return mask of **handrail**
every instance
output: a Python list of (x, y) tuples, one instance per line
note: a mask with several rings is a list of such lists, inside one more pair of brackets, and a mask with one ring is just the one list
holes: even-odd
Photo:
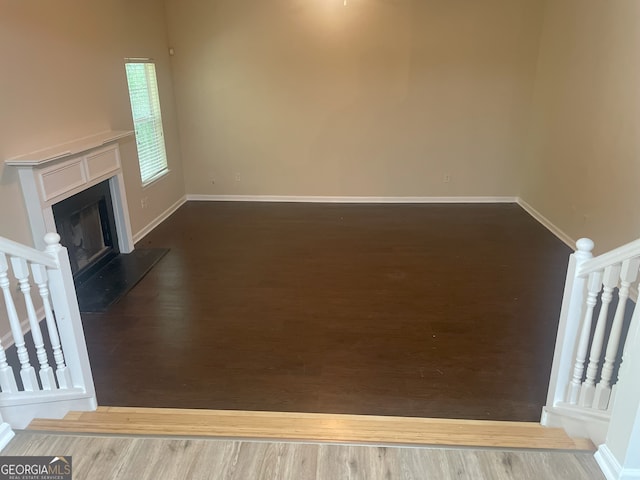
[(0, 252), (16, 257), (24, 258), (30, 262), (40, 264), (52, 268), (59, 268), (59, 266), (55, 259), (48, 254), (8, 239), (4, 237), (0, 237)]
[(583, 277), (588, 275), (594, 272), (602, 270), (607, 267), (624, 261), (628, 259), (640, 256), (640, 239), (638, 239), (591, 259), (586, 261), (577, 269), (576, 276)]

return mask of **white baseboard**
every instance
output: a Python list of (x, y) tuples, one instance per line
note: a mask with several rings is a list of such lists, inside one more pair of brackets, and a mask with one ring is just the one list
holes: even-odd
[(188, 194), (185, 201), (206, 201), (245, 202), (286, 202), (309, 203), (366, 203), (393, 204), (466, 203), (516, 203), (558, 238), (568, 245), (571, 249), (575, 249), (575, 242), (572, 238), (520, 197), (510, 196), (436, 196), (432, 197), (426, 196), (289, 196), (267, 195), (216, 195)]
[(8, 423), (4, 422), (0, 424), (0, 451), (3, 450), (10, 441), (14, 436), (15, 434)]
[[(518, 196), (517, 202), (522, 208), (558, 238), (571, 248), (572, 250), (576, 250), (576, 241), (549, 220), (529, 204)], [(630, 287), (629, 298), (635, 303), (637, 303), (639, 295), (638, 287), (634, 285)]]
[(133, 237), (133, 242), (136, 243), (149, 233), (172, 214), (181, 206), (187, 201), (187, 197), (184, 196), (178, 200), (146, 226), (135, 234)]
[(286, 202), (309, 203), (395, 203), (400, 204), (423, 203), (517, 203), (518, 197), (502, 196), (448, 196), (436, 197), (414, 196), (297, 196), (255, 195), (211, 195), (189, 194), (185, 197), (187, 201), (221, 201), (244, 202)]
[(607, 480), (640, 480), (640, 469), (624, 469), (613, 455), (605, 443), (604, 445), (600, 445), (594, 457), (600, 468)]
[(599, 446), (597, 451), (594, 456), (597, 463), (607, 480), (618, 480), (621, 467), (619, 463), (605, 444)]
[(216, 201), (239, 202), (287, 202), (310, 203), (377, 203), (394, 204), (465, 203), (516, 203), (540, 223), (571, 248), (575, 250), (575, 240), (568, 235), (520, 197), (512, 196), (296, 196), (264, 195), (220, 195), (186, 194), (186, 201)]
[(517, 197), (517, 202), (523, 209), (544, 226), (558, 238), (561, 240), (573, 250), (576, 248), (576, 241), (554, 224), (548, 219), (529, 204), (521, 198)]
[(595, 445), (599, 445), (605, 442), (609, 421), (608, 415), (604, 412), (588, 411), (583, 411), (579, 408), (571, 406), (569, 407), (549, 407), (545, 406), (542, 413), (541, 424), (548, 427), (561, 428), (571, 437), (578, 438), (589, 438)]

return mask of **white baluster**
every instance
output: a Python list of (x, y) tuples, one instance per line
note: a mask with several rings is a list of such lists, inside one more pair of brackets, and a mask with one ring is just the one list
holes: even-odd
[(36, 351), (36, 355), (40, 366), (39, 374), (43, 390), (50, 390), (56, 387), (54, 372), (49, 363), (39, 322), (31, 296), (31, 286), (29, 280), (29, 268), (28, 263), (24, 258), (12, 257), (11, 262), (14, 274), (19, 283), (20, 289), (23, 294), (32, 337)]
[[(636, 319), (636, 315), (640, 315), (640, 309), (635, 305), (631, 320), (631, 324), (627, 333), (626, 342), (620, 347), (620, 360), (618, 365), (617, 378), (616, 382), (611, 388), (611, 394), (609, 399), (609, 403), (607, 407), (607, 411), (611, 412), (613, 405), (616, 400), (617, 391), (623, 378), (631, 374), (626, 371), (629, 370), (629, 365), (625, 358), (630, 354), (629, 349), (628, 345), (635, 340), (629, 340), (632, 336), (632, 329), (634, 322), (639, 323)], [(640, 338), (639, 334), (638, 338)]]
[(624, 348), (625, 363), (619, 370), (618, 379), (612, 391), (612, 399), (609, 403), (610, 420), (608, 425), (605, 443), (600, 446), (595, 456), (596, 460), (608, 479), (629, 480), (639, 478), (640, 466), (640, 404), (640, 391), (638, 377), (640, 370), (640, 310), (636, 307), (632, 316)]
[(54, 359), (56, 363), (56, 375), (58, 380), (58, 384), (61, 389), (72, 387), (70, 372), (65, 362), (60, 342), (59, 335), (53, 312), (50, 303), (47, 270), (43, 265), (37, 264), (32, 264), (32, 269), (34, 280), (38, 286), (44, 309), (49, 338), (52, 346)]
[(611, 381), (618, 353), (619, 345), (630, 287), (637, 279), (640, 266), (640, 258), (633, 258), (623, 262), (620, 275), (621, 282), (619, 292), (619, 299), (607, 345), (605, 354), (605, 358), (602, 369), (600, 382), (596, 385), (593, 407), (602, 410), (608, 409), (611, 392)]
[(10, 282), (8, 276), (8, 265), (5, 254), (0, 252), (0, 287), (3, 292), (6, 307), (12, 333), (21, 367), (20, 374), (25, 391), (33, 391), (39, 389), (36, 375), (34, 368), (30, 365), (29, 356), (25, 346), (24, 336), (23, 335), (13, 299), (10, 290)]
[(609, 307), (613, 297), (613, 290), (618, 284), (621, 268), (619, 264), (615, 264), (605, 268), (602, 284), (603, 283), (604, 288), (601, 298), (602, 301), (590, 350), (588, 368), (587, 366), (586, 378), (580, 392), (579, 403), (580, 406), (590, 407), (593, 405), (595, 390), (595, 382), (599, 367), (600, 359), (604, 342), (604, 337), (606, 326), (608, 322), (608, 315)]
[(594, 308), (597, 302), (597, 296), (600, 291), (602, 284), (602, 271), (590, 273), (587, 284), (587, 295), (585, 312), (582, 323), (578, 346), (576, 352), (576, 357), (568, 393), (568, 403), (573, 404), (577, 404), (582, 383), (582, 378), (584, 371), (589, 342)]

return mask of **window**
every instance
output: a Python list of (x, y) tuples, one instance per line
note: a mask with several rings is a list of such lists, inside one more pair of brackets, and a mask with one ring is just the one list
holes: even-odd
[(129, 61), (125, 64), (139, 161), (142, 184), (146, 185), (168, 172), (160, 106), (155, 66), (150, 60)]

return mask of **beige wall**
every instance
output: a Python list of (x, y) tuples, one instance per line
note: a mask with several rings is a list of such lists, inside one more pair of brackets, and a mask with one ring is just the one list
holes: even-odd
[[(131, 138), (120, 145), (133, 232), (138, 232), (185, 193), (182, 174), (163, 5), (161, 0), (111, 0), (107, 2), (90, 2), (78, 0), (28, 1), (0, 0), (0, 62), (2, 69), (0, 76), (0, 160), (110, 129), (133, 129), (124, 68), (124, 57), (153, 57), (157, 63), (167, 147), (171, 173), (161, 181), (145, 189), (141, 188), (135, 143)], [(0, 235), (28, 244), (33, 244), (23, 201), (15, 170), (0, 161)], [(149, 208), (141, 209), (141, 197), (148, 197)]]
[[(218, 0), (141, 0), (113, 0), (109, 2), (0, 0), (0, 159), (111, 128), (132, 128), (122, 62), (125, 56), (152, 56), (157, 62), (171, 175), (146, 189), (141, 189), (134, 141), (121, 144), (134, 233), (143, 228), (184, 194), (180, 157), (185, 161), (186, 192), (200, 194), (344, 195), (520, 195), (571, 237), (592, 236), (602, 250), (640, 236), (640, 218), (637, 214), (640, 144), (640, 62), (636, 47), (640, 42), (640, 3), (632, 0), (605, 3), (595, 0), (348, 0), (346, 8), (340, 0), (272, 0), (261, 2)], [(30, 244), (31, 238), (15, 171), (0, 164), (0, 234)], [(167, 55), (169, 42), (177, 50), (174, 58)], [(140, 208), (141, 198), (149, 197), (149, 208)], [(442, 182), (445, 173), (452, 175), (450, 184)]]
[[(518, 195), (519, 154), (527, 115), (536, 60), (542, 2), (538, 0), (347, 0), (294, 0), (244, 1), (232, 0), (166, 0), (169, 35), (176, 54), (172, 59), (187, 192), (197, 194), (348, 195)], [(451, 183), (442, 183), (445, 172), (451, 175)]]
[[(130, 139), (122, 143), (121, 151), (133, 233), (140, 230), (185, 194), (182, 174), (163, 6), (161, 0), (112, 0), (101, 2), (75, 0), (31, 1), (0, 0), (0, 235), (27, 244), (33, 244), (22, 196), (15, 169), (4, 166), (4, 159), (110, 129), (133, 129), (124, 70), (124, 57), (147, 56), (155, 58), (157, 62), (166, 140), (171, 173), (162, 180), (145, 189), (141, 189), (135, 142)], [(0, 336), (9, 330), (2, 305), (0, 309)], [(148, 197), (149, 208), (141, 209), (141, 197)]]
[(595, 240), (597, 250), (601, 252), (640, 237), (640, 216), (637, 208), (640, 202), (640, 3), (636, 0), (618, 0), (611, 2), (596, 0), (554, 0), (548, 2), (541, 42), (530, 137), (523, 175), (522, 197), (573, 238), (588, 236)]

